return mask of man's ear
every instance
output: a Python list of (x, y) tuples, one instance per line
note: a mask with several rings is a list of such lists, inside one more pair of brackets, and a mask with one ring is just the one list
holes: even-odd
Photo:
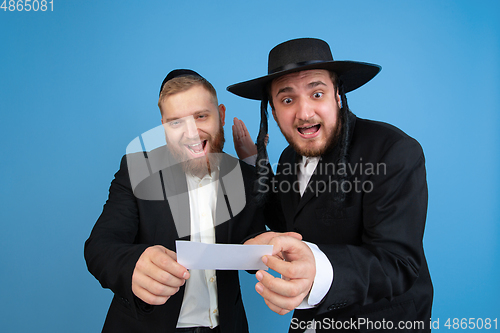
[(343, 108), (342, 107), (341, 99), (339, 93), (337, 88), (336, 99), (339, 109)]
[(276, 116), (275, 110), (276, 109), (272, 108), (272, 114), (275, 121), (278, 122)]
[(220, 104), (218, 107), (220, 120), (223, 127), (225, 124), (225, 116), (226, 106), (225, 108), (224, 104)]

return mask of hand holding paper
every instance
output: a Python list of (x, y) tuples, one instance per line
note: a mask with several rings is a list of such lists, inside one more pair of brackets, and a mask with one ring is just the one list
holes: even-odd
[(183, 267), (176, 262), (176, 253), (160, 245), (156, 245), (148, 248), (144, 251), (137, 262), (133, 272), (132, 281), (132, 290), (135, 295), (146, 303), (153, 305), (159, 305), (163, 304), (174, 294), (178, 291), (180, 286), (184, 285), (185, 280), (189, 278), (189, 272)]
[(271, 310), (279, 314), (284, 315), (297, 307), (308, 294), (312, 286), (316, 272), (315, 260), (312, 252), (308, 246), (301, 239), (301, 235), (296, 233), (281, 233), (268, 232), (260, 235), (244, 243), (247, 244), (268, 244), (273, 245), (273, 255), (263, 258), (263, 262), (270, 268), (282, 275), (282, 278), (276, 278), (270, 274), (261, 270), (256, 273), (256, 277), (259, 281), (256, 285), (256, 291), (264, 298), (265, 302)]

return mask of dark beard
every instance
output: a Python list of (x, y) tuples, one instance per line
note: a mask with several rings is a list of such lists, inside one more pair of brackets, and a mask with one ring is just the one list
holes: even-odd
[(307, 157), (318, 157), (327, 153), (333, 150), (336, 146), (339, 140), (342, 126), (341, 122), (340, 111), (338, 113), (336, 124), (336, 128), (334, 130), (330, 139), (325, 146), (316, 149), (302, 148), (293, 141), (292, 138), (287, 135), (281, 130), (281, 127), (278, 122), (278, 126), (285, 137), (287, 141), (290, 145), (299, 155)]
[(210, 173), (219, 166), (221, 155), (225, 141), (224, 134), (224, 130), (222, 124), (220, 124), (220, 129), (214, 137), (208, 138), (207, 142), (210, 146), (209, 152), (207, 155), (192, 159), (185, 159), (185, 153), (175, 149), (170, 149), (171, 152), (175, 159), (181, 162), (182, 167), (185, 173), (198, 176), (201, 178), (205, 175)]

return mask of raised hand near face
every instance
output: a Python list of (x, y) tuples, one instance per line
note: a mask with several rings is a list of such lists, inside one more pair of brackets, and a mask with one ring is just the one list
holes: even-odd
[(250, 156), (257, 154), (257, 148), (255, 144), (252, 140), (248, 131), (243, 121), (239, 120), (238, 118), (234, 118), (232, 127), (234, 147), (239, 159), (244, 159)]
[[(238, 119), (239, 118), (234, 118), (232, 127), (234, 147), (239, 159), (243, 160), (243, 159), (257, 154), (257, 148), (255, 144), (252, 140), (250, 136), (249, 132), (245, 125), (243, 121)], [(269, 136), (267, 135), (265, 139), (265, 143), (267, 147), (267, 145)]]

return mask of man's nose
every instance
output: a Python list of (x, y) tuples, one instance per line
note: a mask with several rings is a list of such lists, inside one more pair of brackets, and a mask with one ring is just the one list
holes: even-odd
[(188, 138), (192, 139), (195, 138), (199, 138), (198, 128), (194, 119), (192, 118), (188, 118), (185, 123), (185, 134)]
[(314, 116), (315, 113), (314, 108), (311, 101), (310, 101), (306, 98), (301, 98), (299, 101), (298, 106), (298, 110), (296, 114), (296, 118), (302, 121), (306, 121)]

